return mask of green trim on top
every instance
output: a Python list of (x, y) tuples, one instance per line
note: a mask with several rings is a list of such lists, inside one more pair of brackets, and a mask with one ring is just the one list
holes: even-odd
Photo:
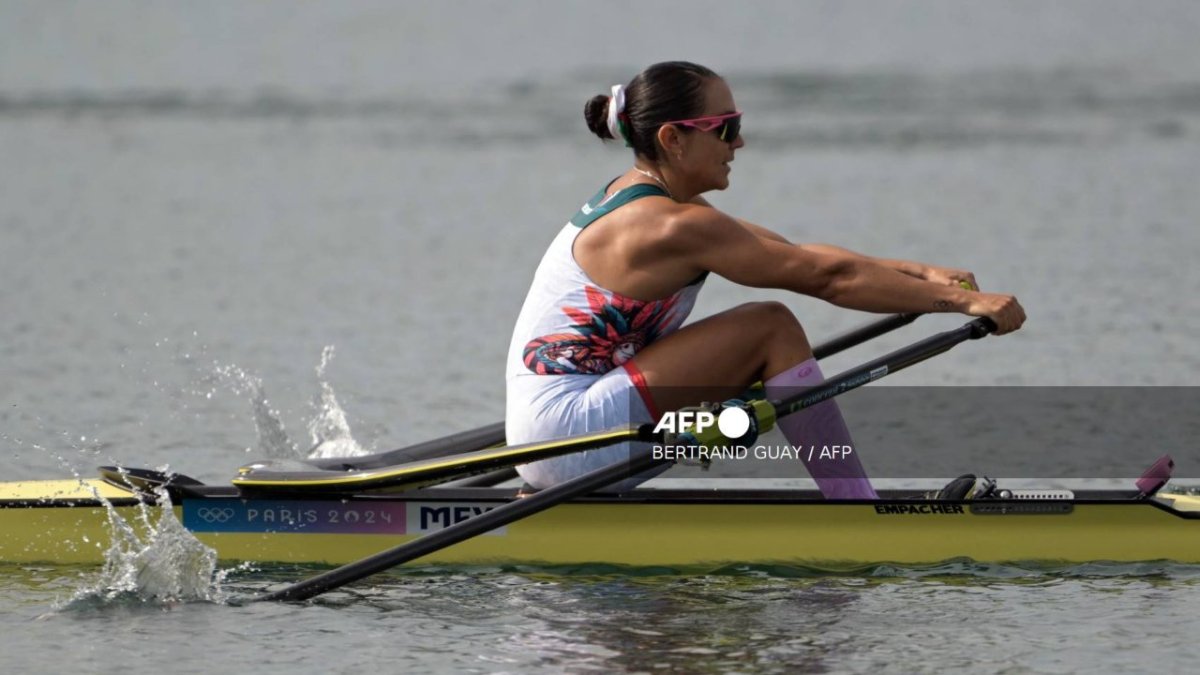
[(638, 184), (622, 189), (615, 193), (605, 202), (604, 198), (607, 186), (590, 199), (569, 222), (582, 229), (599, 218), (624, 205), (637, 199), (650, 196), (658, 196), (669, 197), (668, 193), (658, 185), (644, 184)]

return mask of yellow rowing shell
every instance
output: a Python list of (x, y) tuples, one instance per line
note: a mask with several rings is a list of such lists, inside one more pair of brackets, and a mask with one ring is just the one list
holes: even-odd
[[(972, 502), (935, 502), (909, 497), (870, 502), (827, 502), (810, 491), (782, 490), (643, 490), (616, 497), (595, 497), (564, 504), (423, 558), (422, 563), (570, 565), (596, 563), (636, 566), (715, 567), (739, 563), (800, 565), (824, 569), (843, 569), (884, 562), (916, 565), (964, 557), (983, 562), (1035, 561), (1066, 562), (1168, 560), (1200, 564), (1200, 497), (1170, 494), (1143, 500), (1126, 491), (1081, 491), (1072, 499)], [(445, 527), (512, 500), (514, 490), (501, 488), (434, 488), (397, 495), (336, 499), (245, 499), (229, 488), (207, 488), (171, 510), (200, 541), (215, 549), (222, 561), (340, 564), (354, 561)], [(98, 480), (0, 482), (0, 562), (100, 563), (110, 542), (110, 515), (101, 500), (111, 502), (114, 515), (142, 531), (164, 510), (141, 505), (131, 492)]]

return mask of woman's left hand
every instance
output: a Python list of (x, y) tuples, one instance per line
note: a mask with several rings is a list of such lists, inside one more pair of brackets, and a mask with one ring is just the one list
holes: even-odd
[(978, 291), (979, 287), (973, 274), (969, 271), (926, 265), (922, 278), (927, 281), (939, 284), (967, 288)]

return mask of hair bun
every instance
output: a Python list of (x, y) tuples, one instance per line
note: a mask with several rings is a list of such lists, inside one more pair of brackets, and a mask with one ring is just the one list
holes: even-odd
[(608, 109), (611, 96), (601, 94), (593, 97), (586, 102), (584, 110), (585, 119), (588, 129), (601, 139), (610, 140), (614, 139), (608, 127)]

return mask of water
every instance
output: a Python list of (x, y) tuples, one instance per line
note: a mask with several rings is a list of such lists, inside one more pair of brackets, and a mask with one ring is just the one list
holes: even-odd
[[(970, 268), (985, 288), (1017, 293), (1031, 317), (1021, 334), (967, 345), (896, 377), (894, 385), (1190, 385), (1200, 380), (1200, 354), (1195, 350), (1200, 156), (1200, 10), (1186, 2), (893, 3), (607, 3), (416, 4), (169, 3), (6, 3), (0, 9), (0, 396), (0, 442), (11, 478), (53, 477), (103, 464), (164, 465), (208, 481), (226, 481), (236, 466), (262, 456), (305, 452), (324, 439), (369, 453), (502, 418), (502, 365), (509, 331), (536, 261), (561, 222), (629, 160), (621, 149), (596, 143), (580, 123), (581, 102), (657, 59), (688, 57), (725, 73), (746, 116), (746, 142), (718, 206), (799, 239)], [(322, 672), (403, 666), (424, 670), (895, 670), (1123, 670), (1149, 661), (1176, 671), (1192, 663), (1194, 569), (1167, 567), (1015, 575), (978, 569), (807, 577), (768, 571), (714, 575), (569, 575), (539, 571), (432, 571), (396, 576), (313, 606), (132, 603), (54, 609), (94, 581), (97, 570), (14, 568), (0, 574), (5, 668), (201, 671), (216, 651), (262, 670)], [(784, 300), (817, 338), (857, 324), (865, 318), (813, 300), (712, 282), (702, 295), (698, 316), (755, 298)], [(961, 320), (931, 317), (830, 362), (832, 372)], [(251, 572), (227, 580), (234, 593), (267, 584)]]
[[(220, 581), (224, 574), (217, 574), (217, 552), (193, 537), (172, 514), (170, 497), (161, 489), (157, 496), (161, 501), (154, 506), (143, 506), (132, 522), (122, 517), (110, 504), (106, 505), (109, 532), (113, 534), (113, 541), (105, 553), (104, 565), (93, 583), (76, 592), (66, 607), (73, 608), (129, 602), (172, 603), (191, 600), (204, 601), (220, 601)], [(90, 543), (84, 535), (83, 545)]]
[[(128, 604), (72, 608), (31, 619), (46, 597), (62, 591), (61, 570), (6, 570), (0, 594), (16, 612), (2, 619), (7, 637), (25, 648), (7, 650), (9, 668), (47, 669), (45, 653), (55, 650), (54, 668), (110, 673), (126, 667), (149, 673), (167, 668), (201, 673), (216, 652), (230, 663), (252, 664), (258, 672), (355, 672), (378, 667), (395, 671), (522, 672), (661, 671), (706, 672), (940, 672), (963, 669), (989, 673), (1016, 672), (1139, 671), (1150, 657), (1160, 667), (1182, 671), (1200, 654), (1192, 642), (1179, 639), (1194, 622), (1197, 582), (1195, 568), (1155, 565), (1040, 570), (952, 563), (924, 570), (868, 569), (856, 576), (819, 576), (799, 570), (730, 569), (710, 575), (566, 574), (559, 570), (418, 569), (304, 605)], [(241, 590), (261, 589), (269, 580), (247, 574), (231, 584)], [(60, 650), (56, 640), (70, 634), (73, 648)]]

